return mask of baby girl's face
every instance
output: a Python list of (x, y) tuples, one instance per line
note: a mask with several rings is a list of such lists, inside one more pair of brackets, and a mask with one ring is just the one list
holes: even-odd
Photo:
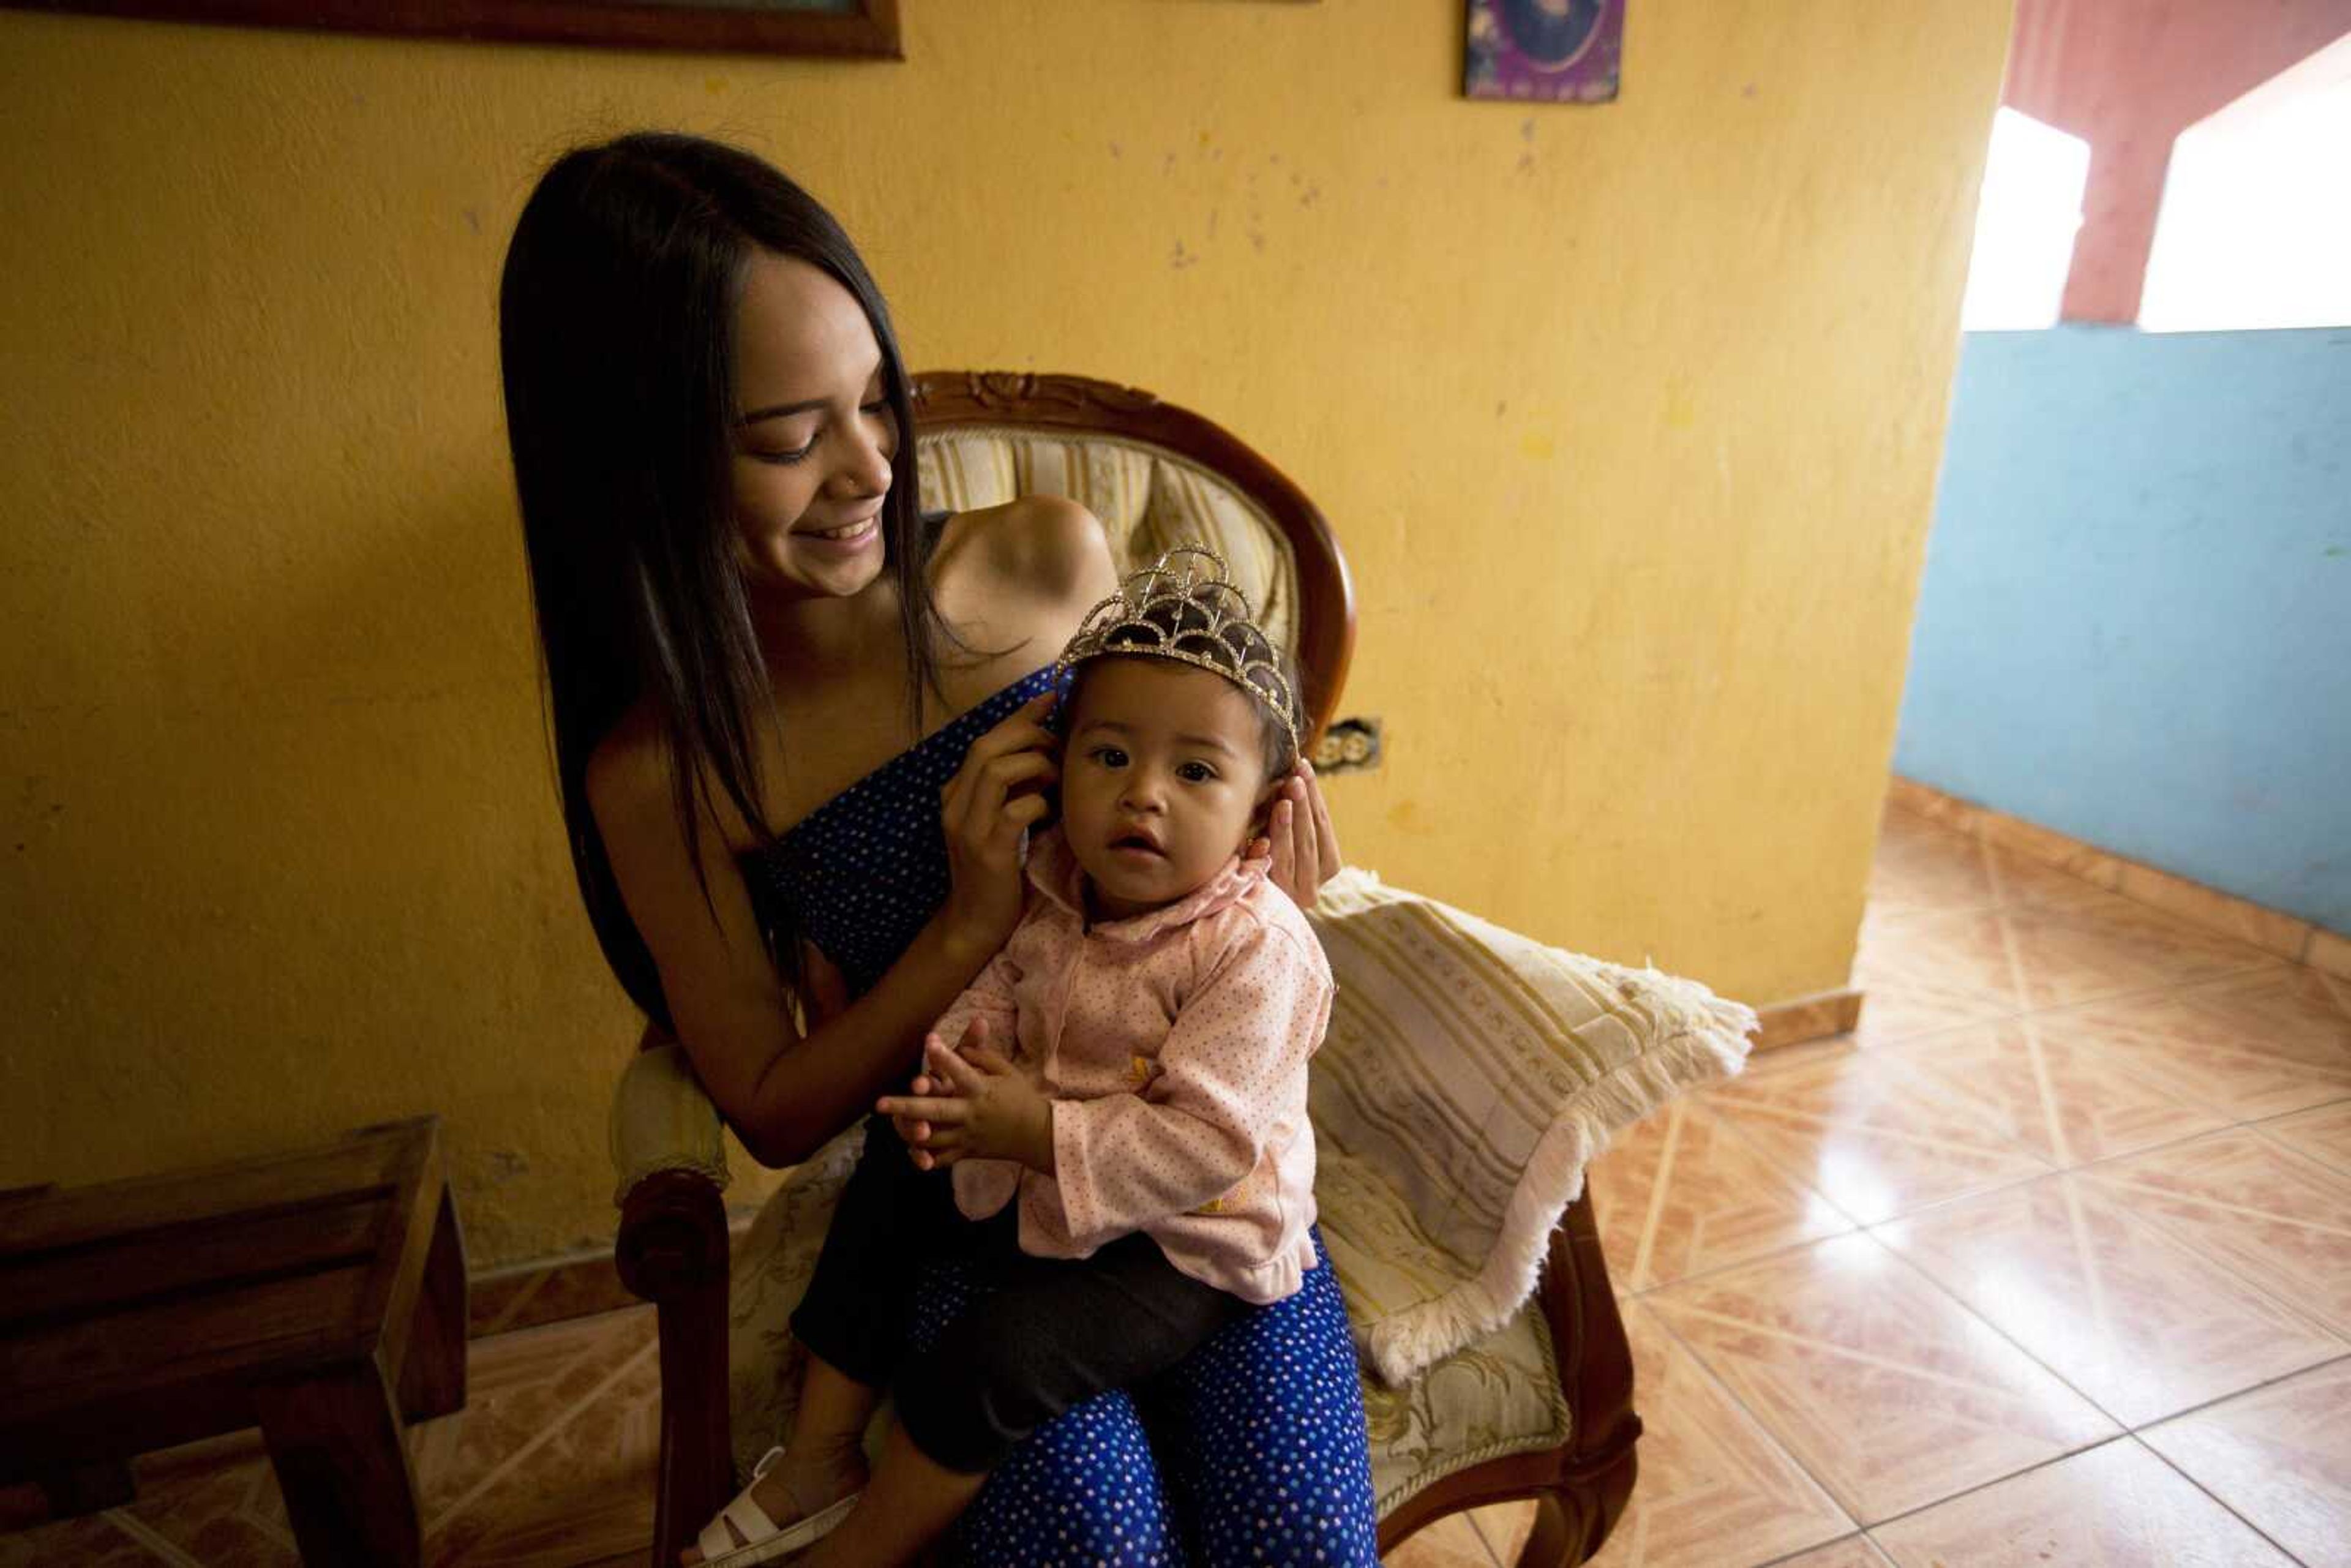
[(1086, 669), (1071, 719), (1061, 778), (1061, 821), (1068, 841), (1092, 885), (1096, 913), (1109, 919), (1122, 919), (1176, 902), (1204, 885), (1249, 838), (1271, 785), (1265, 773), (1259, 720), (1252, 701), (1239, 688), (1214, 673), (1165, 659), (1111, 656)]

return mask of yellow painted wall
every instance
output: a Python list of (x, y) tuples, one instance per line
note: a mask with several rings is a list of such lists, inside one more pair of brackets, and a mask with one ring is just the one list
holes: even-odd
[(570, 140), (653, 123), (732, 136), (774, 157), (836, 206), (893, 298), (913, 363), (1077, 371), (1144, 384), (1240, 431), (1322, 501), (1353, 558), (1363, 614), (1348, 708), (1388, 720), (1386, 769), (1331, 786), (1350, 857), (1560, 944), (1687, 972), (1760, 1003), (1844, 983), (1881, 799), (1950, 372), (1974, 199), (2011, 2), (1634, 0), (1622, 101), (1604, 110), (1468, 102), (1458, 97), (1460, 0), (907, 0), (904, 64), (680, 57), (0, 15), (0, 902), (1, 1097), (0, 1181), (80, 1180), (285, 1146), (428, 1107), (448, 1117), (477, 1264), (544, 1252), (610, 1232), (601, 1117), (632, 1026), (578, 914), (549, 785), (496, 381), (492, 303), (506, 235), (538, 166)]

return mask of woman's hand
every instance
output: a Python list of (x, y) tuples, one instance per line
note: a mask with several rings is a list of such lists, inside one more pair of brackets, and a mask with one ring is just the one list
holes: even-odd
[(1322, 883), (1337, 874), (1343, 864), (1328, 810), (1311, 764), (1301, 758), (1290, 776), (1279, 787), (1270, 811), (1266, 839), (1271, 856), (1270, 880), (1304, 910), (1312, 910)]
[(1022, 901), (1020, 849), (1023, 832), (1049, 812), (1047, 791), (1056, 779), (1059, 741), (1042, 724), (1056, 699), (1050, 691), (1033, 699), (977, 738), (942, 792), (942, 821), (948, 852), (951, 887), (943, 915), (948, 934), (977, 967), (1008, 940), (1019, 917)]
[(882, 1097), (875, 1108), (893, 1117), (904, 1134), (910, 1127), (925, 1134), (909, 1144), (915, 1165), (925, 1170), (948, 1166), (966, 1157), (1010, 1159), (1050, 1175), (1055, 1167), (1050, 1102), (1008, 1060), (987, 1046), (987, 1024), (984, 1019), (972, 1021), (958, 1047), (951, 1050), (936, 1033), (925, 1039), (926, 1076), (917, 1080), (915, 1095)]

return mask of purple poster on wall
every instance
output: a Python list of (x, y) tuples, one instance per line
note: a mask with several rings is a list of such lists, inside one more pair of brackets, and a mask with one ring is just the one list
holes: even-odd
[(1468, 0), (1465, 93), (1471, 98), (1604, 103), (1617, 97), (1621, 60), (1624, 0)]

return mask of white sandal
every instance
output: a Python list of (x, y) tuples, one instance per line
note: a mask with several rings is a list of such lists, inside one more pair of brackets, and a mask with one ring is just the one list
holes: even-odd
[[(755, 1466), (750, 1485), (747, 1485), (698, 1535), (696, 1544), (703, 1556), (703, 1568), (749, 1568), (776, 1561), (813, 1544), (838, 1526), (853, 1509), (862, 1492), (855, 1492), (788, 1526), (778, 1526), (751, 1497), (752, 1489), (784, 1453), (782, 1447), (771, 1448)], [(738, 1536), (746, 1544), (734, 1544)]]

